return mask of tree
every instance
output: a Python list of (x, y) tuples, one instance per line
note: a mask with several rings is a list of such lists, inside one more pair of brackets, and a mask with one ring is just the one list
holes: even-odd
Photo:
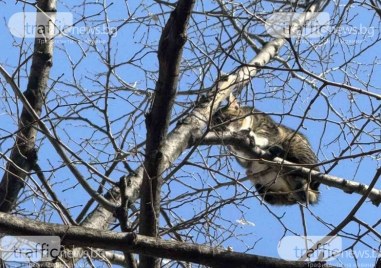
[[(322, 1), (222, 1), (206, 2), (190, 0), (166, 1), (84, 2), (75, 4), (57, 3), (53, 0), (41, 0), (34, 4), (23, 1), (0, 3), (8, 12), (2, 30), (5, 42), (1, 59), (0, 69), (2, 86), (0, 140), (0, 159), (3, 169), (0, 191), (0, 231), (8, 235), (58, 235), (64, 247), (59, 259), (39, 265), (59, 267), (118, 265), (129, 267), (188, 267), (192, 266), (237, 267), (307, 267), (323, 264), (324, 258), (306, 257), (305, 252), (324, 253), (319, 257), (333, 257), (332, 265), (372, 265), (377, 262), (380, 221), (375, 213), (381, 197), (378, 180), (380, 173), (380, 90), (377, 83), (380, 10), (380, 2), (368, 1), (342, 3)], [(209, 122), (231, 92), (243, 103), (266, 112), (276, 120), (306, 134), (320, 160), (321, 173), (271, 157), (251, 144), (247, 136), (227, 132), (222, 139)], [(263, 202), (228, 148), (230, 143), (249, 151), (255, 159), (301, 172), (321, 182), (321, 201), (315, 206), (274, 207)], [(304, 237), (309, 237), (298, 250), (282, 252), (282, 242)], [(327, 237), (336, 235), (341, 239), (334, 251), (316, 245), (329, 242)], [(36, 11), (41, 27), (28, 29)], [(295, 260), (281, 259), (291, 251)], [(20, 25), (29, 30), (20, 35)]]

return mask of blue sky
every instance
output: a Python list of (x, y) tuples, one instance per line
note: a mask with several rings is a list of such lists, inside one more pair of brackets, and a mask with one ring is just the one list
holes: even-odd
[[(155, 53), (162, 28), (168, 16), (168, 9), (162, 10), (146, 1), (136, 10), (138, 3), (130, 1), (131, 21), (121, 28), (111, 40), (111, 63), (124, 63), (115, 69), (111, 81), (113, 87), (120, 88), (124, 86), (117, 77), (142, 90), (140, 95), (124, 89), (110, 93), (108, 115), (118, 142), (122, 145), (123, 135), (128, 135), (123, 147), (127, 151), (145, 139), (144, 117), (142, 115), (148, 104), (145, 99), (155, 86), (158, 65)], [(218, 188), (208, 199), (193, 200), (188, 203), (183, 200), (179, 201), (178, 217), (187, 220), (198, 214), (207, 204), (238, 196), (234, 204), (224, 206), (212, 219), (218, 219), (216, 223), (235, 233), (236, 237), (224, 241), (226, 229), (203, 225), (203, 232), (220, 237), (211, 244), (221, 243), (223, 247), (232, 246), (235, 251), (243, 252), (250, 248), (249, 253), (277, 257), (277, 243), (282, 236), (292, 234), (283, 228), (281, 222), (296, 234), (304, 234), (299, 207), (267, 207), (246, 192), (255, 190), (247, 180), (243, 185)], [(379, 61), (379, 43), (369, 46), (379, 38), (379, 18), (365, 7), (354, 6), (345, 12), (343, 26), (353, 29), (364, 27), (374, 30), (374, 36), (364, 36), (360, 33), (347, 33), (338, 38), (328, 38), (325, 43), (318, 43), (318, 39), (307, 41), (314, 42), (313, 49), (303, 51), (308, 47), (305, 43), (297, 47), (304, 68), (318, 75), (325, 71), (324, 77), (332, 81), (362, 88), (380, 94)], [(99, 44), (94, 48), (85, 43), (78, 45), (65, 38), (57, 39), (52, 70), (47, 106), (57, 114), (49, 114), (56, 122), (69, 114), (70, 110), (67, 104), (85, 101), (84, 95), (89, 96), (99, 108), (105, 107), (104, 99), (96, 99), (103, 94), (107, 68), (105, 64), (107, 35), (98, 35)], [(247, 63), (255, 54), (235, 32), (231, 26), (221, 31), (218, 17), (195, 14), (192, 19), (184, 54), (179, 91), (198, 90), (212, 85), (219, 70), (228, 74), (241, 64), (225, 55), (234, 44), (233, 57)], [(329, 86), (322, 91), (326, 95), (318, 98), (309, 112), (301, 130), (308, 138), (321, 161), (332, 159), (348, 146), (353, 137), (366, 121), (363, 115), (370, 115), (380, 102), (372, 98), (351, 93), (345, 89)], [(241, 102), (272, 114), (275, 120), (293, 128), (298, 128), (305, 110), (316, 93), (316, 89), (296, 78), (291, 78), (288, 71), (264, 69), (241, 94)], [(74, 120), (61, 120), (57, 131), (62, 139), (79, 155), (102, 171), (108, 167), (107, 161), (113, 157), (113, 151), (104, 134), (91, 128), (83, 122)], [(333, 227), (344, 218), (360, 198), (357, 194), (348, 195), (340, 190), (321, 185), (321, 202), (310, 208), (312, 213), (305, 211), (309, 234), (323, 236), (330, 230), (317, 219), (316, 215)], [(190, 187), (215, 187), (216, 181), (225, 182), (230, 180), (218, 173), (210, 173), (186, 164), (163, 189), (164, 201), (190, 191)], [(89, 198), (64, 167), (50, 173), (55, 189), (74, 215), (78, 214), (83, 203)], [(366, 184), (370, 183), (379, 164), (379, 156), (342, 160), (330, 174)], [(11, 73), (18, 64), (19, 50), (14, 44), (20, 44), (22, 39), (12, 38), (5, 23), (11, 15), (22, 10), (21, 4), (0, 3), (3, 10), (3, 23), (0, 28), (3, 49), (0, 53), (1, 64)], [(380, 122), (372, 121), (364, 130), (357, 143), (345, 155), (380, 149)], [(2, 92), (0, 106), (0, 137), (17, 129), (16, 115), (8, 116), (17, 108)], [(219, 169), (216, 159), (224, 150), (217, 146), (199, 148), (189, 161), (200, 164), (208, 163), (212, 168)], [(61, 162), (48, 141), (40, 136), (39, 164), (46, 169), (56, 168)], [(108, 9), (111, 26), (120, 26), (129, 15), (124, 5), (114, 2)], [(379, 219), (379, 209), (367, 202), (356, 216), (371, 225)], [(85, 103), (80, 114), (99, 126), (104, 127), (104, 114)], [(227, 160), (231, 165), (230, 169), (221, 169), (222, 173), (237, 178), (242, 178), (246, 172), (231, 157), (218, 157), (223, 165)], [(178, 97), (174, 115), (182, 112), (196, 100), (195, 95)], [(76, 20), (83, 11), (73, 0), (57, 6), (59, 11), (72, 12)], [(296, 67), (293, 55), (287, 46), (281, 50), (281, 55), (292, 66)], [(197, 236), (195, 227), (189, 231), (194, 241), (212, 243), (207, 236)], [(78, 24), (83, 27), (99, 25), (104, 18), (104, 14), (93, 17), (88, 25)], [(130, 165), (135, 168), (140, 165), (143, 155), (128, 157)], [(214, 4), (197, 2), (196, 11), (211, 10)], [(87, 6), (85, 15), (95, 14), (102, 9), (96, 4)], [(0, 144), (0, 149), (3, 153), (13, 145), (12, 139), (7, 139)], [(110, 177), (116, 180), (126, 172), (121, 164)], [(360, 232), (357, 224), (351, 223), (344, 231), (355, 234)], [(377, 248), (380, 241), (375, 237), (367, 237), (363, 240)], [(329, 5), (328, 9), (335, 23), (338, 19), (333, 7)], [(20, 88), (25, 89), (26, 81), (24, 69), (20, 81)], [(81, 171), (90, 179), (93, 175), (82, 167)], [(53, 222), (61, 222), (56, 214), (51, 212)], [(32, 44), (33, 39), (25, 39), (24, 48)], [(238, 224), (242, 217), (253, 224)], [(83, 41), (92, 36), (73, 36)], [(75, 82), (83, 88), (82, 92), (73, 86)], [(368, 249), (361, 243), (355, 250)], [(137, 120), (133, 128), (127, 130), (133, 120)], [(279, 62), (273, 62), (268, 66), (279, 67)], [(260, 27), (251, 27), (252, 31), (261, 31)], [(249, 7), (250, 12), (263, 12)], [(227, 51), (218, 51), (219, 44)], [(99, 184), (90, 180), (94, 188)], [(79, 146), (88, 143), (85, 150)], [(236, 12), (244, 17), (249, 14)], [(345, 264), (353, 261), (345, 258)], [(186, 69), (193, 64), (201, 65)], [(13, 96), (8, 87), (9, 96)], [(353, 241), (351, 237), (345, 243)]]

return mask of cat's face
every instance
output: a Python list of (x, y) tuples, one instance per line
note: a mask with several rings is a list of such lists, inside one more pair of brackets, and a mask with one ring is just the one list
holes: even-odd
[(213, 129), (217, 131), (221, 131), (228, 130), (235, 131), (240, 128), (239, 127), (242, 122), (242, 118), (240, 118), (243, 114), (240, 107), (237, 102), (233, 103), (230, 103), (224, 107), (218, 110), (213, 117), (212, 122)]

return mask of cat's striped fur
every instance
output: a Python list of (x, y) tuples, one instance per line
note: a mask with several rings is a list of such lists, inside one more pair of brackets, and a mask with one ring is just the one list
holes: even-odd
[[(235, 132), (244, 130), (252, 136), (256, 145), (262, 149), (267, 150), (284, 159), (291, 162), (301, 164), (305, 164), (315, 170), (319, 171), (317, 158), (305, 136), (283, 125), (278, 124), (268, 115), (258, 110), (248, 107), (241, 107), (232, 95), (228, 105), (217, 112), (213, 119), (213, 125), (215, 125), (217, 130), (229, 130)], [(246, 170), (248, 176), (255, 186), (257, 191), (266, 202), (275, 205), (290, 205), (298, 203), (306, 203), (313, 204), (318, 202), (319, 194), (319, 182), (310, 179), (294, 172), (286, 172), (283, 168), (271, 167), (256, 160), (252, 159), (237, 148), (230, 146), (230, 148), (235, 155), (237, 160)]]

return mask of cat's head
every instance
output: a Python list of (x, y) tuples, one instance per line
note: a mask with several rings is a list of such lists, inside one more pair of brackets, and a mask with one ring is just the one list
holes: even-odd
[(240, 119), (239, 117), (243, 114), (242, 111), (241, 107), (238, 101), (234, 95), (230, 93), (227, 105), (219, 109), (214, 115), (212, 119), (212, 125), (214, 130), (221, 131), (229, 129), (232, 125), (239, 124)]

